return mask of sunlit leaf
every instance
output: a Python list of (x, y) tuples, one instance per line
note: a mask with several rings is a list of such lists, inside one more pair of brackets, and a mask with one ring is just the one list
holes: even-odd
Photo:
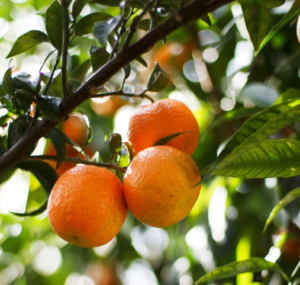
[(300, 143), (293, 140), (267, 140), (259, 143), (259, 144), (240, 155), (235, 157), (221, 167), (217, 167), (212, 171), (212, 175), (216, 175), (234, 177), (257, 178), (280, 177), (286, 178), (300, 175)]
[(284, 101), (292, 99), (300, 99), (300, 91), (294, 88), (291, 88), (289, 89), (280, 96), (274, 103), (274, 104), (278, 104)]
[(62, 122), (65, 118), (62, 114), (60, 110), (60, 107), (61, 99), (57, 97), (53, 97), (49, 96), (39, 95), (36, 102), (39, 109), (46, 118), (51, 121), (56, 122)]
[(99, 22), (94, 25), (93, 33), (95, 37), (102, 46), (105, 46), (107, 41), (107, 39), (110, 34), (120, 23), (122, 19), (122, 16), (118, 16), (105, 22)]
[(244, 123), (240, 129), (227, 144), (224, 150), (222, 151), (213, 167), (214, 168), (218, 167), (218, 171), (247, 151), (259, 145), (261, 141), (265, 140), (271, 135), (282, 129), (288, 125), (298, 120), (300, 113), (300, 100), (288, 100), (278, 104), (274, 105), (267, 108), (253, 116)]
[(293, 201), (297, 198), (300, 197), (300, 187), (298, 187), (290, 192), (282, 199), (281, 199), (279, 203), (275, 206), (266, 222), (264, 229), (265, 232), (268, 226), (273, 220), (280, 210), (282, 209), (288, 204)]
[(206, 16), (202, 16), (200, 19), (206, 23), (207, 25), (211, 26), (212, 25), (209, 15), (204, 15)]
[(17, 39), (8, 55), (5, 57), (8, 58), (20, 54), (29, 50), (35, 46), (43, 42), (49, 42), (48, 36), (44, 33), (35, 29), (24, 34)]
[(35, 216), (43, 213), (47, 208), (47, 201), (41, 206), (40, 207), (40, 208), (31, 212), (19, 213), (13, 212), (9, 212), (12, 214), (19, 217), (26, 217)]
[(97, 13), (92, 13), (82, 18), (75, 26), (75, 33), (77, 36), (81, 36), (86, 34), (93, 33), (93, 28), (95, 23), (100, 22), (104, 22), (109, 20), (112, 19), (112, 16), (101, 12), (95, 12)]
[(280, 21), (274, 26), (272, 28), (263, 40), (259, 49), (257, 52), (257, 53), (269, 42), (282, 27), (298, 15), (300, 11), (300, 0), (295, 0), (291, 8), (288, 13), (286, 13)]
[(274, 270), (279, 271), (286, 281), (290, 280), (281, 268), (275, 263), (273, 263), (262, 258), (253, 258), (246, 260), (233, 262), (221, 267), (219, 267), (207, 274), (201, 277), (195, 284), (200, 284), (211, 280), (215, 280), (222, 279), (238, 275), (239, 274), (249, 272), (259, 272), (265, 270)]
[(62, 49), (63, 37), (63, 10), (62, 5), (59, 4), (58, 1), (54, 1), (47, 10), (46, 13), (46, 30), (50, 41), (53, 46), (54, 46), (60, 53)]
[(148, 87), (149, 91), (158, 92), (166, 88), (170, 81), (170, 79), (168, 73), (162, 69), (158, 63), (156, 63), (155, 62), (153, 71), (147, 85), (147, 89)]
[(103, 161), (99, 152), (98, 151), (96, 152), (95, 153), (92, 158), (91, 161), (99, 163), (102, 163)]
[(267, 4), (267, 0), (239, 0), (240, 4), (241, 4), (247, 28), (252, 42), (254, 46), (255, 50), (258, 50), (263, 39), (267, 31), (268, 27), (269, 17)]
[(56, 131), (55, 130), (57, 129), (53, 129), (48, 133), (53, 145), (56, 152), (57, 160), (56, 169), (58, 169), (64, 160), (66, 156), (66, 148), (65, 143), (61, 135)]

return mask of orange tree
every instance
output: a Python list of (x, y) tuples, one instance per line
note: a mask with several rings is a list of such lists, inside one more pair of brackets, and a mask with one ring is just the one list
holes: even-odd
[[(300, 258), (299, 181), (300, 168), (299, 135), (300, 96), (299, 71), (299, 49), (295, 28), (300, 29), (296, 19), (300, 11), (300, 1), (270, 0), (147, 0), (73, 0), (6, 0), (0, 2), (0, 46), (1, 78), (0, 210), (1, 214), (0, 235), (0, 284), (189, 284), (210, 282), (214, 284), (299, 284), (298, 262)], [(128, 216), (120, 234), (104, 247), (89, 249), (68, 245), (52, 232), (45, 212), (51, 191), (58, 178), (57, 172), (46, 162), (55, 161), (57, 170), (62, 163), (84, 164), (107, 168), (116, 173), (121, 181), (133, 157), (133, 150), (125, 137), (127, 124), (135, 106), (167, 98), (183, 100), (193, 112), (200, 128), (200, 141), (193, 156), (201, 174), (201, 193), (189, 216), (179, 223), (165, 229), (156, 229), (140, 223), (132, 215)], [(76, 141), (64, 127), (69, 115), (75, 111), (86, 121), (86, 134)], [(185, 137), (191, 130), (181, 130), (158, 140), (155, 144), (170, 144)], [(167, 172), (185, 167), (165, 161)], [(45, 149), (46, 140), (55, 148), (55, 155), (49, 154)], [(154, 177), (165, 177), (163, 163)], [(68, 157), (72, 147), (78, 157)], [(134, 181), (135, 175), (130, 172), (130, 179)]]

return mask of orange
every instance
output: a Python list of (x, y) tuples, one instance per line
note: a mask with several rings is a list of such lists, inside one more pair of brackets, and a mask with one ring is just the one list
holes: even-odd
[(156, 142), (165, 137), (176, 133), (185, 132), (190, 132), (181, 135), (171, 140), (167, 145), (172, 146), (190, 155), (192, 155), (198, 145), (199, 137), (199, 128), (196, 119), (188, 107), (180, 101), (171, 99), (164, 99), (151, 104), (138, 107), (137, 109), (131, 118), (129, 124), (129, 140), (131, 143), (135, 154), (149, 147), (153, 146)]
[(155, 146), (142, 151), (134, 158), (126, 172), (124, 179), (124, 192), (127, 205), (134, 216), (140, 221), (148, 225), (155, 227), (168, 227), (178, 222), (187, 216), (191, 210), (197, 199), (200, 191), (200, 185), (193, 187), (199, 182), (201, 178), (199, 171), (195, 163), (189, 155), (175, 148), (167, 146)]
[(50, 223), (55, 233), (63, 239), (78, 246), (90, 248), (100, 246), (107, 243), (115, 237), (121, 228), (125, 220), (127, 212), (127, 207), (124, 198), (122, 184), (115, 174), (106, 169), (93, 166), (76, 166), (65, 173), (58, 179), (51, 193), (48, 206), (48, 214)]

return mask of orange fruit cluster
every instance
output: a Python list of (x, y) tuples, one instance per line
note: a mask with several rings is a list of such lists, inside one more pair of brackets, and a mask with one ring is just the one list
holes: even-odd
[[(71, 243), (84, 247), (93, 247), (103, 245), (112, 239), (120, 230), (125, 220), (128, 208), (139, 221), (153, 227), (168, 227), (180, 221), (188, 215), (198, 198), (201, 185), (197, 185), (201, 178), (198, 168), (190, 156), (194, 151), (198, 143), (199, 135), (198, 125), (191, 111), (182, 103), (176, 100), (166, 99), (139, 108), (130, 120), (129, 139), (133, 146), (135, 155), (125, 174), (123, 184), (116, 175), (106, 169), (93, 166), (78, 166), (67, 171), (59, 178), (54, 187), (51, 194), (48, 207), (49, 220), (54, 231), (61, 237)], [(183, 133), (166, 144), (154, 146), (157, 141), (177, 133)]]

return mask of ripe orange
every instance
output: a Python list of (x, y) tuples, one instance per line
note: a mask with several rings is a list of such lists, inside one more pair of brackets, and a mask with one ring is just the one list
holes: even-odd
[(55, 233), (63, 239), (73, 244), (83, 247), (95, 247), (103, 245), (113, 239), (117, 234), (121, 228), (125, 220), (127, 212), (127, 207), (124, 199), (123, 190), (123, 186), (119, 179), (113, 173), (106, 169), (93, 166), (77, 166), (64, 173), (58, 180), (54, 186), (49, 200), (48, 209), (49, 221)]
[(155, 227), (168, 227), (178, 222), (187, 216), (191, 210), (198, 197), (200, 189), (200, 185), (193, 187), (199, 182), (201, 178), (199, 171), (195, 163), (189, 155), (175, 148), (167, 146), (156, 146), (141, 151), (132, 161), (124, 177), (124, 192), (127, 205), (131, 212), (137, 219), (146, 224)]
[(169, 99), (164, 99), (151, 104), (138, 107), (136, 111), (130, 119), (129, 128), (129, 140), (131, 143), (135, 154), (136, 154), (145, 149), (154, 145), (159, 140), (165, 137), (176, 133), (185, 132), (190, 132), (181, 135), (171, 140), (167, 145), (172, 146), (190, 155), (192, 155), (198, 145), (199, 137), (199, 128), (196, 120), (189, 108), (183, 103), (177, 100)]

